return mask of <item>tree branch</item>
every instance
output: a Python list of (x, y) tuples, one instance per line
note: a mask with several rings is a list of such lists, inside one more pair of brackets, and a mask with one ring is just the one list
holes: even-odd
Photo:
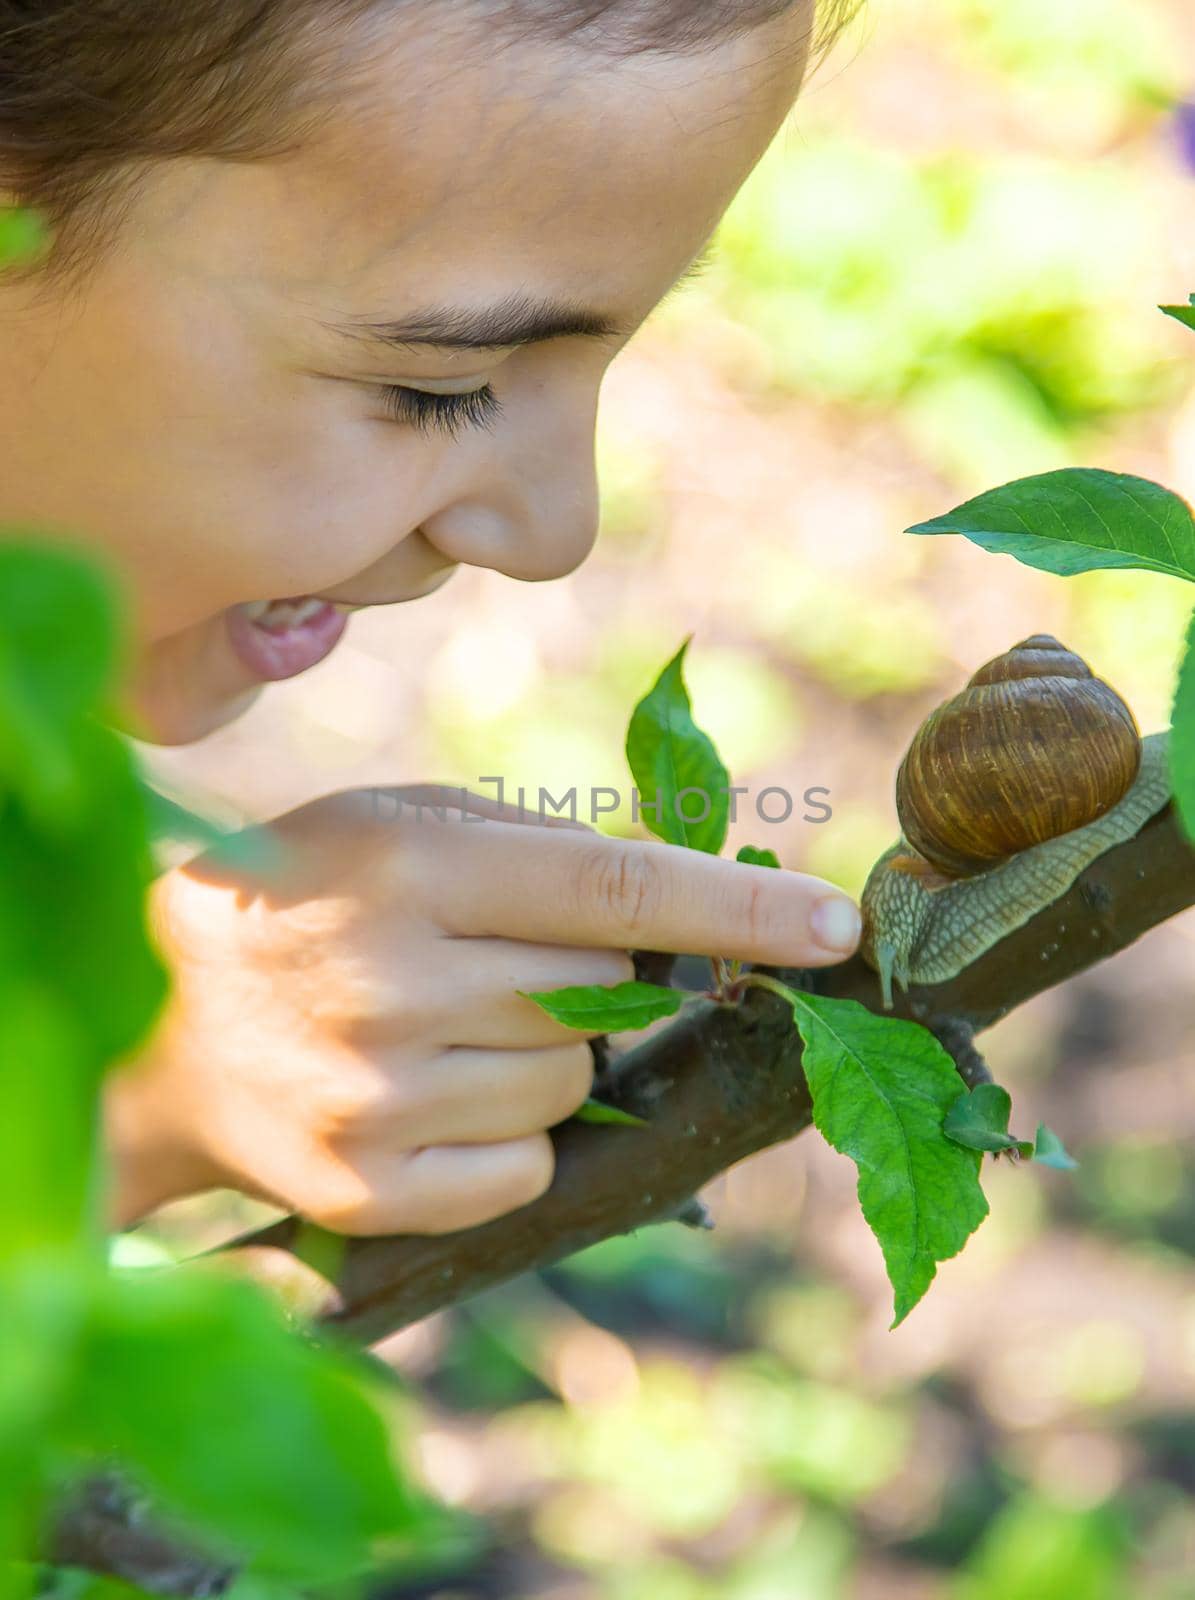
[[(808, 1127), (812, 1108), (800, 1064), (801, 1042), (782, 999), (754, 989), (739, 1006), (696, 1000), (675, 1023), (623, 1055), (603, 1062), (602, 1093), (614, 1103), (650, 1121), (643, 1130), (569, 1123), (556, 1131), (557, 1175), (549, 1193), (532, 1205), (480, 1228), (443, 1236), (348, 1241), (337, 1280), (339, 1300), (326, 1320), (346, 1336), (365, 1344), (517, 1275), (547, 1266), (587, 1246), (652, 1222), (684, 1218), (698, 1190), (721, 1170)], [(1195, 854), (1169, 809), (1150, 821), (1134, 839), (1105, 854), (1057, 901), (949, 982), (898, 995), (894, 1014), (922, 1021), (945, 1043), (967, 1082), (982, 1081), (985, 1068), (973, 1036), (1028, 999), (1127, 947), (1149, 929), (1195, 904)], [(77, 1563), (153, 1588), (165, 1565), (182, 1579), (174, 1593), (198, 1596), (220, 1592), (226, 1571), (185, 1552), (170, 1552), (149, 1529), (109, 1528), (92, 1501), (85, 1519), (66, 1517), (57, 1544)], [(777, 972), (788, 984), (881, 1009), (877, 974), (857, 958), (817, 972)], [(289, 1218), (234, 1245), (259, 1252), (256, 1262), (303, 1249), (303, 1226)]]
[[(810, 1122), (810, 1101), (800, 1065), (801, 1043), (784, 1002), (756, 990), (738, 1007), (697, 999), (676, 1022), (610, 1065), (603, 1092), (618, 1107), (649, 1120), (643, 1129), (569, 1123), (556, 1130), (557, 1173), (550, 1191), (533, 1204), (486, 1225), (447, 1236), (350, 1241), (336, 1284), (344, 1305), (327, 1320), (358, 1342), (369, 1342), (524, 1271), (545, 1267), (605, 1238), (674, 1217), (714, 1176), (752, 1153), (800, 1132)], [(301, 1225), (288, 1219), (252, 1237), (254, 1245), (291, 1249), (297, 1242)]]
[[(739, 1008), (701, 1002), (670, 1027), (617, 1059), (608, 1070), (603, 1092), (621, 1107), (651, 1120), (646, 1130), (618, 1129), (569, 1123), (557, 1131), (558, 1171), (551, 1191), (535, 1204), (482, 1227), (438, 1238), (409, 1237), (350, 1241), (337, 1282), (342, 1304), (329, 1320), (347, 1335), (367, 1343), (521, 1273), (547, 1266), (590, 1244), (668, 1217), (712, 1177), (749, 1155), (795, 1135), (810, 1123), (810, 1105), (800, 1065), (800, 1041), (783, 1001), (754, 990)], [(1169, 807), (1126, 843), (1106, 853), (1077, 879), (1070, 891), (947, 983), (898, 994), (894, 1013), (924, 1022), (947, 1044), (965, 1077), (983, 1064), (970, 1039), (1028, 999), (1127, 947), (1148, 930), (1195, 903), (1195, 854)], [(858, 957), (832, 968), (777, 974), (790, 984), (880, 1009), (879, 981), (873, 970)], [(297, 1240), (297, 1224), (290, 1218), (244, 1242), (290, 1250)]]

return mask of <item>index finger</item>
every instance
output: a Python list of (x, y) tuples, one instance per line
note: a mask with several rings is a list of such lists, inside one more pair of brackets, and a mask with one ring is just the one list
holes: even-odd
[(436, 920), (446, 932), (465, 936), (488, 935), (543, 943), (723, 956), (772, 965), (815, 966), (841, 961), (858, 946), (861, 916), (853, 902), (828, 881), (801, 873), (745, 864), (654, 841), (628, 840), (571, 831), (527, 828), (496, 821), (474, 828), (450, 828), (428, 833), (427, 849), (414, 852)]

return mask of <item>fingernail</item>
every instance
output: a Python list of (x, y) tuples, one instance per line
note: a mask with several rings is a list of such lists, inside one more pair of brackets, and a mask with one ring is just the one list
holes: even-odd
[(857, 947), (861, 934), (862, 924), (860, 911), (852, 901), (842, 896), (829, 896), (816, 902), (811, 913), (811, 927), (814, 938), (823, 948), (836, 953), (850, 953)]

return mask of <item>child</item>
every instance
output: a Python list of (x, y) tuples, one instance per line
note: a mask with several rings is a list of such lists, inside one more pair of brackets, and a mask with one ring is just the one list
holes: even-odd
[[(268, 682), (306, 672), (336, 647), (353, 609), (414, 601), (472, 563), (530, 581), (562, 576), (583, 561), (595, 537), (594, 412), (605, 367), (696, 256), (785, 116), (798, 89), (814, 24), (804, 0), (190, 0), (165, 9), (154, 0), (0, 0), (0, 158), (10, 201), (40, 207), (55, 231), (49, 259), (0, 279), (0, 425), (7, 440), (0, 522), (63, 530), (101, 553), (129, 587), (136, 655), (120, 701), (126, 729), (164, 744), (192, 742), (244, 711)], [(446, 1232), (529, 1203), (552, 1181), (551, 1128), (583, 1103), (592, 1082), (589, 1045), (515, 992), (629, 979), (632, 949), (687, 951), (798, 966), (840, 961), (859, 939), (856, 908), (828, 883), (567, 826), (537, 826), (479, 798), (446, 822), (382, 812), (368, 790), (320, 798), (277, 821), (292, 867), (267, 889), (202, 859), (159, 880), (150, 913), (176, 980), (172, 1000), (143, 1057), (114, 1081), (106, 1110), (120, 1225), (169, 1199), (223, 1184), (265, 1197), (344, 1233)]]

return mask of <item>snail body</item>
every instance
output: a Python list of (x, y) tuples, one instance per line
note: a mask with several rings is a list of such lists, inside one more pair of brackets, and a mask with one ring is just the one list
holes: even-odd
[(1049, 636), (1036, 635), (979, 669), (962, 692), (930, 714), (915, 737), (897, 775), (897, 801), (902, 837), (876, 862), (863, 893), (863, 955), (880, 973), (885, 1006), (891, 1008), (893, 980), (904, 986), (945, 982), (1068, 890), (1080, 873), (1104, 852), (1132, 837), (1170, 798), (1166, 733), (1141, 739), (1129, 707), (1077, 657)]

